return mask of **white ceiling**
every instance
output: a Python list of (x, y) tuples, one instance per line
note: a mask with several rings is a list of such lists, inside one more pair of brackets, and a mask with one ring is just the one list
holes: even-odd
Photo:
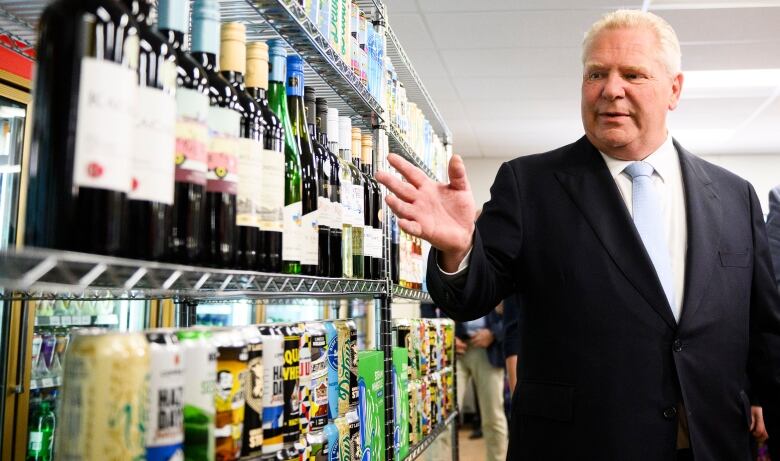
[[(455, 152), (467, 157), (512, 157), (549, 150), (575, 140), (583, 134), (579, 111), (580, 73), (580, 44), (585, 30), (606, 11), (622, 7), (642, 8), (643, 4), (667, 20), (676, 30), (682, 45), (684, 71), (755, 69), (780, 69), (780, 0), (731, 1), (717, 0), (638, 0), (627, 2), (615, 0), (386, 0), (391, 25), (453, 133)], [(698, 154), (780, 154), (780, 81), (749, 88), (712, 88), (683, 91), (683, 101), (668, 119), (672, 134), (689, 149)]]

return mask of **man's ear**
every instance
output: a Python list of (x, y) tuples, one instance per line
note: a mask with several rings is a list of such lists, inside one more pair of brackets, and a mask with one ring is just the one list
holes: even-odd
[(670, 97), (668, 109), (670, 110), (675, 110), (679, 103), (683, 86), (684, 76), (681, 72), (676, 74), (673, 78), (672, 83), (672, 93)]

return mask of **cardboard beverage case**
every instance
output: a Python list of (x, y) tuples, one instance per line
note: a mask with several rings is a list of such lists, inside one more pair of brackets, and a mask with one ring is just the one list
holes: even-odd
[(358, 363), (358, 379), (359, 397), (358, 414), (360, 421), (360, 438), (361, 452), (360, 461), (384, 461), (385, 447), (384, 415), (385, 411), (384, 398), (384, 357), (382, 351), (360, 351)]
[(404, 347), (393, 347), (392, 371), (395, 415), (394, 430), (394, 441), (395, 459), (402, 460), (406, 458), (409, 452), (410, 435), (409, 432), (410, 425), (409, 418), (409, 394), (407, 390), (409, 382), (408, 377), (408, 350)]

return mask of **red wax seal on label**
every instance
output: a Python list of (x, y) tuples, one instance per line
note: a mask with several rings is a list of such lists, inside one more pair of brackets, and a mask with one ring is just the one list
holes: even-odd
[(99, 164), (95, 162), (92, 162), (88, 164), (87, 168), (87, 172), (89, 176), (94, 178), (98, 178), (103, 175), (103, 167)]
[(137, 190), (139, 183), (139, 182), (136, 177), (132, 178), (131, 186), (131, 190), (133, 191)]

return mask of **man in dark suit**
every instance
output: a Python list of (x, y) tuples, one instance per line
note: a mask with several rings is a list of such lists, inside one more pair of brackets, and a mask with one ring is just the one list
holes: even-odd
[(617, 11), (594, 24), (583, 42), (582, 117), (586, 136), (571, 144), (544, 154), (517, 158), (501, 166), (481, 217), (473, 224), (474, 204), (462, 160), (455, 155), (449, 165), (449, 184), (436, 183), (396, 155), (388, 159), (408, 182), (380, 173), (377, 178), (395, 194), (386, 198), (404, 230), (432, 243), (427, 279), (432, 298), (455, 319), (477, 319), (513, 291), (523, 290), (522, 360), (518, 362), (518, 383), (513, 399), (508, 460), (597, 460), (601, 461), (750, 460), (753, 404), (761, 404), (774, 414), (780, 394), (780, 297), (774, 282), (763, 217), (756, 194), (748, 182), (687, 152), (667, 132), (666, 115), (678, 105), (683, 83), (678, 39), (670, 26), (656, 15), (637, 11)]

